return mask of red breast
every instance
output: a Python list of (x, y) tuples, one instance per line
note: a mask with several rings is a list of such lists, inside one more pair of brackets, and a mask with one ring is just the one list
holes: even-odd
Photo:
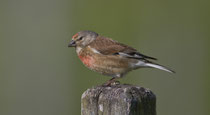
[(88, 55), (85, 56), (79, 55), (80, 60), (84, 63), (83, 64), (87, 66), (88, 67), (92, 67), (94, 61), (92, 57)]

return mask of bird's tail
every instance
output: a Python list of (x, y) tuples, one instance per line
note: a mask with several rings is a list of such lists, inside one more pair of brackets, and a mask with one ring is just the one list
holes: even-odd
[(175, 73), (176, 72), (164, 66), (151, 62), (148, 63), (145, 63), (145, 66), (155, 68), (166, 71), (171, 73)]

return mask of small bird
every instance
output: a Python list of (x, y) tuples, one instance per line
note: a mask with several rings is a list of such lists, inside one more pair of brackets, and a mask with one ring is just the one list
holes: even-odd
[(148, 56), (144, 55), (140, 53), (135, 49), (131, 47), (118, 42), (106, 37), (104, 37), (95, 32), (91, 31), (81, 31), (77, 33), (72, 37), (72, 41), (69, 43), (68, 47), (74, 47), (76, 48), (76, 52), (78, 56), (85, 66), (92, 70), (102, 74), (105, 75), (113, 77), (105, 84), (109, 85), (114, 82), (117, 78), (122, 78), (125, 74), (132, 70), (134, 70), (140, 68), (155, 68), (166, 71), (171, 73), (175, 72), (166, 67), (153, 62), (150, 60), (156, 60), (158, 59)]

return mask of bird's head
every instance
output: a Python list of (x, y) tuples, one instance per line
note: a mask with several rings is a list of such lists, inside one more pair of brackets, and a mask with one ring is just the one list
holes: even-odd
[(69, 43), (68, 47), (82, 47), (80, 48), (85, 47), (88, 45), (97, 38), (98, 34), (92, 31), (81, 31), (77, 33), (72, 37), (72, 39), (70, 43)]

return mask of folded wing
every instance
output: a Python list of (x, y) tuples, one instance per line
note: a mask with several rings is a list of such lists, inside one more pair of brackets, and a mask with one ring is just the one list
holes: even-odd
[(123, 57), (129, 58), (140, 59), (149, 59), (156, 60), (158, 59), (148, 56), (144, 55), (140, 53), (135, 49), (126, 45), (120, 43), (105, 37), (100, 36), (98, 37), (97, 37), (95, 41), (90, 44), (91, 47), (95, 47), (93, 48), (95, 49), (99, 52), (104, 55), (119, 55)]

